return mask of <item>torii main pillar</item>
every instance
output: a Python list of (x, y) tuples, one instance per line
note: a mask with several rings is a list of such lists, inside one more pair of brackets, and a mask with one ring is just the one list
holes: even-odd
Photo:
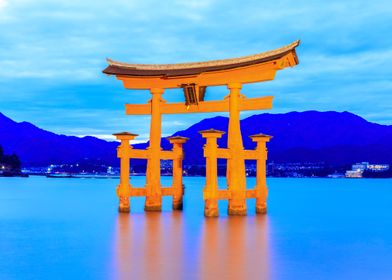
[(232, 196), (229, 200), (229, 204), (228, 213), (234, 215), (246, 215), (247, 211), (246, 206), (246, 192), (245, 194), (246, 187), (245, 164), (243, 156), (243, 144), (240, 126), (240, 117), (239, 100), (241, 97), (240, 91), (243, 85), (239, 83), (231, 83), (227, 85), (230, 91), (229, 98), (229, 121), (227, 142), (227, 146), (231, 152), (231, 157), (227, 161), (227, 182), (228, 188), (231, 192)]
[(164, 92), (164, 90), (160, 88), (151, 88), (150, 91), (152, 96), (151, 103), (151, 112), (150, 135), (150, 143), (149, 145), (150, 155), (147, 160), (146, 181), (146, 192), (145, 211), (161, 211), (162, 199), (160, 176), (160, 159), (159, 155), (161, 151), (162, 118), (161, 112), (161, 108), (162, 95)]

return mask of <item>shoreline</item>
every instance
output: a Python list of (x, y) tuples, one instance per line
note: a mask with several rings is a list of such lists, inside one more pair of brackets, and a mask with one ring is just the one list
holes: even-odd
[[(53, 179), (118, 179), (121, 177), (118, 175), (110, 175), (78, 174), (25, 174), (19, 175), (0, 175), (0, 178), (4, 177), (5, 178), (17, 177), (21, 178), (38, 177), (45, 177)], [(392, 179), (392, 177), (364, 177), (360, 178), (340, 177), (327, 177), (329, 176), (323, 177), (313, 176), (305, 177), (307, 176), (297, 177), (293, 177), (295, 176), (289, 177), (290, 176), (285, 177), (267, 176), (267, 178), (287, 178), (294, 179), (292, 178), (301, 179), (352, 179), (356, 180), (365, 179)], [(183, 177), (206, 177), (201, 175), (183, 175)], [(131, 174), (131, 177), (145, 176), (145, 174), (141, 174)], [(162, 174), (161, 177), (171, 177), (171, 174)], [(247, 176), (247, 178), (257, 178), (254, 176)], [(221, 178), (226, 176), (217, 176)]]

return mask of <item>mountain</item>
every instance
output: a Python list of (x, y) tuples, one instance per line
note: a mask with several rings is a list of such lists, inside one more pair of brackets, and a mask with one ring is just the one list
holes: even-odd
[(98, 161), (107, 164), (117, 164), (116, 153), (116, 148), (118, 144), (115, 142), (109, 142), (93, 137), (87, 136), (82, 138), (71, 136), (59, 135), (39, 128), (28, 122), (22, 122), (18, 123), (0, 113), (0, 144), (8, 154), (15, 153), (19, 156), (23, 166), (45, 166), (50, 164), (73, 163), (87, 158), (93, 161)]
[[(262, 133), (272, 135), (274, 139), (268, 144), (269, 154), (269, 159), (278, 162), (324, 162), (334, 165), (349, 164), (360, 161), (367, 161), (381, 163), (392, 163), (392, 126), (372, 123), (358, 116), (348, 112), (329, 112), (308, 111), (304, 112), (293, 112), (282, 114), (258, 114), (241, 120), (244, 146), (249, 149), (254, 148), (254, 144), (248, 136), (253, 134)], [(116, 148), (118, 143), (105, 141), (89, 136), (81, 138), (71, 136), (59, 135), (41, 129), (27, 122), (17, 123), (0, 113), (0, 142), (6, 153), (16, 153), (20, 158), (24, 166), (35, 166), (62, 163), (73, 163), (86, 158), (106, 164), (119, 165), (116, 156)], [(191, 138), (184, 146), (185, 154), (185, 163), (204, 164), (202, 149), (205, 142), (198, 132), (210, 128), (227, 131), (228, 121), (227, 117), (213, 117), (202, 121), (174, 134)], [(220, 147), (226, 147), (227, 139), (227, 134), (217, 141)], [(172, 148), (166, 139), (162, 139), (162, 147), (166, 150)], [(145, 148), (148, 144), (136, 144), (134, 148)]]
[[(248, 136), (253, 134), (262, 133), (272, 135), (273, 139), (268, 143), (269, 159), (278, 162), (324, 162), (334, 165), (349, 164), (360, 161), (392, 163), (392, 126), (371, 123), (356, 115), (348, 112), (329, 112), (308, 111), (304, 112), (293, 112), (282, 114), (257, 114), (242, 120), (241, 125), (243, 140), (245, 148), (252, 149), (255, 145)], [(206, 119), (186, 129), (175, 134), (191, 138), (185, 147), (186, 159), (195, 163), (203, 163), (202, 148), (204, 141), (198, 131), (211, 128), (227, 131), (228, 119), (224, 117), (217, 117)], [(219, 147), (227, 147), (227, 133), (218, 142)]]

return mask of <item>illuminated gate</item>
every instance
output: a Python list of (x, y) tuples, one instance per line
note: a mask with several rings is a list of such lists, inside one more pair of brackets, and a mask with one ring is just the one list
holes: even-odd
[[(109, 65), (103, 72), (109, 75), (114, 75), (123, 82), (124, 87), (128, 89), (148, 89), (153, 97), (148, 104), (126, 104), (126, 115), (151, 115), (150, 138), (149, 147), (145, 150), (133, 149), (129, 142), (138, 135), (125, 132), (114, 134), (122, 142), (118, 149), (118, 156), (121, 160), (120, 183), (117, 189), (117, 194), (120, 200), (119, 211), (124, 212), (130, 212), (130, 196), (146, 196), (145, 211), (161, 211), (162, 196), (168, 195), (173, 197), (173, 209), (181, 209), (183, 192), (182, 175), (183, 145), (187, 139), (182, 137), (172, 137), (168, 139), (173, 145), (172, 151), (162, 151), (160, 143), (161, 139), (161, 114), (174, 114), (220, 112), (229, 112), (228, 143), (227, 148), (217, 148), (217, 139), (221, 137), (224, 132), (213, 130), (201, 131), (202, 136), (207, 139), (203, 154), (206, 158), (206, 185), (204, 190), (205, 216), (218, 216), (217, 199), (228, 199), (229, 203), (228, 213), (234, 215), (245, 215), (247, 211), (246, 206), (246, 198), (256, 198), (256, 213), (266, 213), (267, 208), (266, 203), (267, 194), (265, 161), (267, 157), (266, 144), (272, 137), (261, 134), (251, 136), (252, 140), (256, 142), (257, 146), (255, 150), (244, 150), (242, 140), (240, 125), (240, 112), (244, 110), (262, 110), (271, 109), (273, 97), (269, 96), (253, 98), (247, 98), (240, 92), (243, 84), (273, 80), (277, 70), (297, 65), (298, 61), (295, 49), (299, 44), (299, 40), (278, 49), (254, 55), (238, 58), (203, 62), (172, 64), (130, 64), (108, 60)], [(144, 188), (135, 188), (130, 184), (129, 171), (129, 162), (131, 158), (147, 159), (146, 184)], [(173, 183), (171, 187), (162, 187), (160, 180), (160, 163), (162, 159), (173, 160)], [(245, 159), (252, 159), (257, 161), (257, 180), (255, 190), (246, 190)], [(227, 190), (218, 190), (217, 181), (217, 158), (227, 158)], [(228, 96), (218, 101), (204, 101), (207, 87), (226, 85), (229, 90)], [(162, 97), (164, 89), (182, 88), (184, 93), (184, 102), (176, 103), (167, 103)]]

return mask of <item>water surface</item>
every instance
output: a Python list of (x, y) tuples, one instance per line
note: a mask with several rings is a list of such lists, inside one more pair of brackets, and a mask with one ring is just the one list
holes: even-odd
[[(221, 216), (217, 219), (205, 219), (203, 215), (202, 189), (204, 184), (204, 177), (185, 177), (186, 192), (183, 212), (171, 212), (171, 198), (164, 198), (162, 213), (144, 213), (143, 208), (144, 198), (131, 199), (131, 215), (117, 213), (117, 201), (114, 190), (118, 182), (113, 179), (58, 179), (39, 177), (24, 178), (0, 178), (0, 279), (223, 279), (392, 279), (392, 180), (386, 179), (268, 179), (270, 191), (268, 215), (255, 215), (253, 199), (248, 202), (249, 217), (227, 217), (227, 202), (223, 201), (219, 204)], [(145, 177), (134, 177), (131, 182), (137, 186), (143, 184)], [(171, 177), (163, 177), (163, 184), (169, 185)], [(254, 185), (254, 178), (249, 178), (248, 185)], [(219, 184), (224, 185), (222, 177)]]

